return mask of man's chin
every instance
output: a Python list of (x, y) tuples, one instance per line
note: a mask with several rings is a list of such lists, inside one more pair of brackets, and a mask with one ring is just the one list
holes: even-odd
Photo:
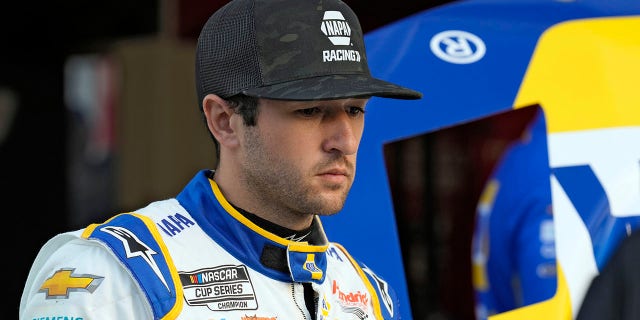
[(338, 213), (340, 210), (333, 212), (320, 212), (316, 213), (316, 215), (321, 216), (332, 216)]
[(316, 212), (318, 215), (327, 216), (333, 215), (341, 211), (344, 206), (345, 201), (346, 197), (342, 195), (330, 198), (325, 198), (322, 205), (318, 206), (321, 207)]

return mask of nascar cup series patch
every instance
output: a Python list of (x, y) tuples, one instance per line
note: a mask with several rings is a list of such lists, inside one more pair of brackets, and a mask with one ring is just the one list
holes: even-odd
[(200, 269), (187, 272), (179, 272), (180, 279), (184, 290), (184, 296), (188, 304), (192, 306), (205, 306), (213, 311), (246, 310), (256, 310), (258, 306), (253, 286), (250, 279), (246, 266), (242, 265), (224, 265), (211, 268)]

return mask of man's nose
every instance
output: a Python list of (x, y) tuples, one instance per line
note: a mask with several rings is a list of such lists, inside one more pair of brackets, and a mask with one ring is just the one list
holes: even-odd
[(332, 117), (332, 118), (327, 124), (327, 137), (324, 143), (324, 150), (328, 152), (333, 152), (338, 151), (345, 155), (355, 154), (358, 148), (359, 141), (361, 134), (362, 127), (357, 121), (353, 119), (345, 112), (340, 112)]

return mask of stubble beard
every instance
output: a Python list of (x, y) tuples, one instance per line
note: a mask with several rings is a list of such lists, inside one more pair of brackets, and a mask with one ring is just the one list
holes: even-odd
[[(245, 131), (246, 151), (244, 160), (245, 174), (245, 184), (254, 196), (260, 199), (261, 203), (275, 206), (271, 209), (280, 210), (286, 210), (293, 214), (302, 215), (316, 214), (321, 215), (332, 215), (340, 211), (343, 207), (352, 184), (353, 180), (349, 181), (347, 185), (325, 185), (320, 187), (324, 190), (318, 190), (317, 186), (310, 184), (311, 176), (305, 176), (305, 172), (299, 172), (296, 167), (285, 161), (266, 148), (256, 127), (250, 127)], [(320, 168), (325, 167), (330, 163), (334, 163), (339, 160), (334, 159), (328, 163), (318, 164)], [(331, 191), (332, 196), (326, 196), (327, 190)]]

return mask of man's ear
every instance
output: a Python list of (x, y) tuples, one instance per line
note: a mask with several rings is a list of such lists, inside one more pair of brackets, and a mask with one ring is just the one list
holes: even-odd
[(227, 101), (216, 95), (212, 94), (207, 94), (203, 100), (203, 110), (205, 115), (208, 128), (211, 133), (221, 145), (228, 147), (238, 145), (237, 132), (232, 124), (232, 116), (236, 114)]

